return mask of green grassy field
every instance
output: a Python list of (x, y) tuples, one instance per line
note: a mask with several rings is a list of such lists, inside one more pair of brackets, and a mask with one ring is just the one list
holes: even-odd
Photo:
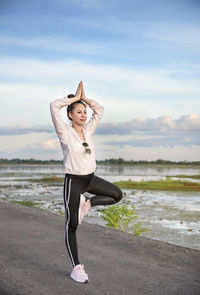
[(56, 182), (57, 183), (64, 182), (64, 177), (51, 176), (51, 177), (36, 178), (22, 179), (17, 179), (14, 181), (26, 181), (40, 183), (45, 183), (47, 182), (52, 183)]
[(167, 180), (151, 181), (145, 181), (135, 182), (130, 180), (128, 181), (123, 181), (115, 182), (114, 184), (123, 189), (134, 189), (153, 190), (159, 190), (178, 191), (200, 191), (200, 183), (196, 183), (188, 181), (185, 181), (173, 180), (170, 178), (165, 179)]
[[(181, 191), (200, 191), (200, 183), (197, 183), (189, 181), (176, 180), (172, 180), (171, 177), (167, 177), (165, 180), (147, 181), (145, 181), (135, 182), (131, 180), (114, 182), (114, 184), (121, 188), (128, 189), (137, 189), (156, 190), (160, 190)], [(32, 179), (26, 179), (26, 181), (40, 183), (54, 183), (61, 184), (65, 181), (63, 177), (51, 176), (53, 177), (47, 177)], [(192, 175), (194, 176), (186, 175), (178, 175), (173, 177), (187, 178), (200, 179), (200, 175)], [(15, 181), (24, 181), (24, 179), (19, 179)]]
[(184, 175), (176, 175), (172, 177), (181, 178), (187, 178), (196, 179), (200, 179), (200, 175), (188, 175), (182, 174)]
[(14, 201), (9, 201), (10, 203), (14, 203), (23, 205), (29, 207), (37, 207), (37, 203), (32, 201), (27, 201), (29, 200), (25, 201), (27, 200), (21, 201), (16, 201), (12, 200)]

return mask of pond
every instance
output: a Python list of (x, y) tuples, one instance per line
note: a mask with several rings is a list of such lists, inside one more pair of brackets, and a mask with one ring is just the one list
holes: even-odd
[[(168, 191), (158, 191), (127, 189), (123, 189), (124, 197), (120, 203), (128, 204), (128, 206), (135, 205), (139, 215), (138, 219), (147, 230), (142, 236), (163, 241), (174, 244), (191, 248), (200, 249), (200, 192)], [(58, 183), (30, 182), (29, 179), (53, 176), (63, 176), (63, 169), (61, 165), (11, 165), (9, 166), (0, 166), (0, 199), (5, 201), (18, 200), (28, 200), (37, 201), (40, 206), (55, 213), (64, 212), (63, 199), (62, 193), (63, 189), (62, 183)], [(164, 179), (168, 176), (178, 175), (182, 174), (190, 176), (191, 175), (200, 174), (200, 168), (188, 168), (144, 166), (98, 166), (95, 174), (100, 177), (112, 182), (121, 180), (146, 181)], [(85, 217), (85, 221), (105, 226), (105, 223), (100, 216), (103, 206), (99, 206), (92, 209), (88, 216)], [(198, 181), (191, 178), (190, 181)]]

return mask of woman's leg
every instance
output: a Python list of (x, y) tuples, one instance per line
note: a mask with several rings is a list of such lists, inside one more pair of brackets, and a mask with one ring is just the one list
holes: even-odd
[(65, 177), (64, 188), (64, 194), (65, 216), (65, 241), (66, 245), (69, 255), (73, 267), (78, 264), (79, 264), (78, 252), (77, 243), (76, 232), (78, 224), (78, 210), (79, 206), (80, 194), (78, 188), (79, 186), (77, 180), (71, 178), (66, 175)]
[(121, 200), (123, 195), (121, 190), (116, 186), (109, 182), (101, 178), (94, 175), (93, 174), (90, 181), (86, 191), (95, 195), (94, 197), (90, 198), (92, 208), (93, 206), (102, 205), (111, 205), (116, 203), (120, 201)]

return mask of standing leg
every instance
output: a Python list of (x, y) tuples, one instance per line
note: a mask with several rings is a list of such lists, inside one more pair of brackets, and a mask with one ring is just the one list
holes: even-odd
[(74, 179), (69, 178), (65, 175), (64, 192), (65, 216), (65, 241), (66, 245), (69, 255), (73, 267), (79, 263), (78, 253), (77, 242), (76, 232), (78, 223), (78, 212), (79, 200), (80, 196), (79, 195), (75, 189), (76, 185), (74, 185)]
[(94, 197), (90, 198), (92, 208), (93, 206), (102, 205), (110, 205), (115, 204), (121, 200), (123, 195), (121, 190), (116, 186), (109, 182), (95, 175), (93, 175), (90, 181), (86, 191), (95, 195)]
[(78, 217), (80, 198), (80, 193), (81, 183), (84, 184), (84, 181), (82, 181), (78, 178), (72, 178), (67, 174), (65, 175), (64, 192), (64, 200), (66, 217), (65, 220), (65, 239), (66, 245), (72, 264), (73, 268), (70, 277), (77, 282), (84, 283), (89, 282), (88, 276), (84, 269), (84, 265), (79, 263), (77, 243), (76, 232), (78, 224)]

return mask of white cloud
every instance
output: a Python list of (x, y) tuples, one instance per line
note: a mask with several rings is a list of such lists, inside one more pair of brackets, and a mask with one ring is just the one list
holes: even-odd
[(178, 125), (180, 129), (185, 130), (198, 130), (200, 133), (200, 116), (199, 116), (196, 114), (192, 114), (187, 116), (183, 116), (178, 120), (177, 121), (177, 125)]
[(200, 30), (199, 26), (196, 26), (191, 24), (185, 23), (179, 24), (176, 22), (159, 22), (161, 23), (156, 23), (148, 24), (147, 30), (145, 31), (148, 36), (153, 39), (161, 41), (164, 41), (168, 43), (172, 43), (179, 44), (187, 46), (191, 48), (195, 48), (196, 50), (200, 49), (200, 42), (199, 38), (196, 37), (200, 35)]
[[(120, 134), (124, 136), (134, 134), (139, 131), (148, 133), (165, 132), (171, 132), (171, 134), (174, 132), (185, 132), (185, 134), (190, 134), (187, 132), (192, 132), (191, 135), (195, 132), (200, 133), (200, 116), (196, 114), (190, 114), (181, 117), (177, 119), (172, 119), (172, 117), (168, 115), (156, 118), (144, 118), (144, 117), (116, 123), (102, 123), (97, 127), (96, 134), (101, 135), (120, 135)], [(23, 125), (13, 125), (8, 126), (0, 126), (0, 135), (19, 135), (33, 133), (47, 133), (51, 134), (56, 132), (55, 131), (52, 125), (41, 126), (37, 125), (35, 126), (31, 126), (27, 124)], [(137, 136), (140, 137), (141, 135)], [(89, 121), (89, 115), (88, 118)]]
[(54, 132), (54, 130), (53, 126), (49, 125), (50, 126), (28, 126), (28, 124), (18, 125), (17, 125), (11, 124), (13, 125), (5, 126), (0, 126), (0, 136), (10, 136), (8, 135), (14, 136), (33, 133), (39, 134), (44, 133), (50, 133)]
[[(47, 62), (39, 60), (29, 59), (8, 59), (1, 59), (0, 62), (1, 66), (0, 75), (16, 81), (28, 81), (29, 84), (33, 83), (37, 83), (42, 86), (47, 84), (54, 83), (55, 86), (65, 84), (69, 81), (71, 85), (79, 77), (83, 77), (85, 80), (93, 82), (99, 88), (107, 91), (118, 97), (125, 93), (126, 97), (139, 97), (143, 97), (143, 98), (156, 96), (169, 97), (185, 97), (192, 96), (199, 97), (200, 86), (199, 81), (192, 79), (185, 79), (180, 77), (172, 78), (173, 72), (170, 73), (168, 69), (162, 68), (150, 68), (141, 70), (136, 68), (131, 68), (119, 66), (107, 65), (99, 65), (83, 62), (79, 60), (73, 60), (57, 62)], [(5, 87), (8, 85), (3, 85), (0, 87)], [(121, 84), (124, 88), (120, 87)]]
[[(173, 72), (170, 74), (168, 69), (146, 69), (141, 70), (132, 68), (108, 65), (99, 65), (91, 64), (77, 60), (72, 60), (61, 62), (48, 62), (32, 59), (16, 59), (0, 59), (0, 76), (4, 77), (4, 82), (0, 83), (1, 117), (1, 124), (9, 124), (14, 122), (23, 123), (36, 124), (34, 123), (46, 124), (50, 122), (48, 103), (52, 100), (64, 96), (70, 92), (74, 92), (80, 79), (84, 81), (87, 95), (103, 104), (105, 108), (104, 121), (117, 122), (137, 116), (153, 116), (153, 117), (167, 113), (172, 115), (179, 116), (185, 112), (190, 113), (200, 109), (200, 101), (198, 100), (200, 91), (200, 86), (199, 82), (191, 78), (187, 79), (180, 77), (173, 77)], [(10, 116), (8, 116), (8, 109)]]
[[(97, 160), (113, 158), (123, 158), (127, 160), (156, 160), (160, 158), (162, 159), (176, 161), (185, 161), (183, 160), (192, 161), (199, 161), (200, 147), (198, 146), (194, 146), (190, 147), (184, 146), (180, 148), (180, 146), (166, 147), (159, 146), (153, 147), (141, 147), (125, 146), (122, 148), (119, 146), (107, 146), (107, 148), (99, 146), (97, 149)], [(26, 158), (30, 158), (34, 157), (40, 159), (58, 159), (62, 161), (63, 157), (61, 150), (46, 150), (38, 148), (38, 149), (27, 146), (26, 148), (20, 151), (14, 155), (20, 155), (23, 159), (26, 154)]]
[(97, 160), (114, 158), (118, 158), (120, 157), (126, 160), (145, 160), (149, 161), (153, 160), (162, 159), (174, 161), (199, 161), (200, 150), (200, 146), (195, 146), (189, 147), (185, 146), (181, 147), (180, 146), (168, 147), (154, 146), (156, 147), (140, 147), (126, 146), (122, 147), (118, 146), (110, 146), (104, 147), (97, 149)]
[(29, 133), (23, 134), (25, 133), (19, 134), (20, 133), (11, 135), (13, 136), (3, 134), (3, 135), (0, 136), (0, 151), (1, 153), (5, 152), (9, 152), (13, 154), (13, 155), (19, 150), (21, 150), (28, 144), (33, 147), (41, 145), (41, 143), (50, 139), (51, 137), (52, 136), (47, 133), (43, 132), (44, 133), (36, 133), (32, 132), (34, 133)]
[(200, 48), (200, 41), (198, 37), (200, 34), (200, 29), (198, 24), (192, 23), (182, 20), (181, 23), (177, 19), (169, 21), (156, 19), (150, 20), (134, 17), (134, 11), (130, 16), (126, 15), (126, 17), (122, 16), (121, 18), (117, 17), (113, 14), (111, 15), (103, 14), (98, 17), (98, 19), (90, 18), (69, 18), (65, 21), (68, 23), (71, 23), (78, 26), (98, 29), (102, 31), (113, 33), (113, 31), (123, 36), (125, 40), (129, 39), (129, 46), (133, 46), (133, 42), (137, 43), (138, 40), (144, 44), (152, 46), (159, 46), (160, 48), (162, 42), (167, 46), (176, 45), (182, 51), (188, 48), (198, 51)]
[(42, 147), (46, 150), (50, 150), (57, 151), (60, 146), (58, 139), (49, 139), (47, 140), (42, 142)]
[[(124, 159), (147, 160), (154, 160), (161, 158), (171, 160), (182, 160), (195, 161), (199, 160), (200, 150), (200, 128), (199, 121), (200, 117), (196, 115), (188, 115), (173, 121), (170, 117), (151, 119), (138, 118), (130, 122), (124, 122), (116, 124), (101, 123), (97, 130), (94, 140), (96, 144), (97, 159), (114, 158), (124, 157)], [(59, 141), (53, 128), (49, 128), (49, 126), (34, 127), (28, 126), (8, 126), (4, 128), (4, 136), (0, 136), (1, 144), (0, 149), (1, 153), (1, 157), (15, 158), (17, 157), (26, 158), (49, 159), (62, 159), (62, 153)], [(109, 130), (104, 128), (109, 126)], [(119, 133), (120, 127), (123, 129)], [(3, 127), (1, 127), (1, 132), (3, 131)], [(163, 122), (162, 126), (159, 122)], [(8, 136), (5, 134), (11, 134)]]
[(136, 131), (143, 131), (147, 132), (149, 131), (153, 132), (164, 131), (168, 132), (179, 131), (192, 131), (200, 132), (200, 116), (196, 114), (191, 114), (183, 116), (177, 119), (173, 119), (170, 115), (165, 115), (161, 117), (155, 118), (138, 118), (118, 123), (102, 123), (98, 129), (98, 134), (130, 134)]
[(29, 39), (27, 38), (17, 38), (13, 36), (1, 36), (0, 39), (0, 44), (3, 46), (18, 46), (23, 47), (38, 48), (42, 49), (67, 52), (95, 55), (96, 53), (101, 54), (105, 52), (103, 47), (100, 45), (92, 43), (84, 42), (78, 42), (67, 38), (53, 38), (45, 36), (34, 38)]

